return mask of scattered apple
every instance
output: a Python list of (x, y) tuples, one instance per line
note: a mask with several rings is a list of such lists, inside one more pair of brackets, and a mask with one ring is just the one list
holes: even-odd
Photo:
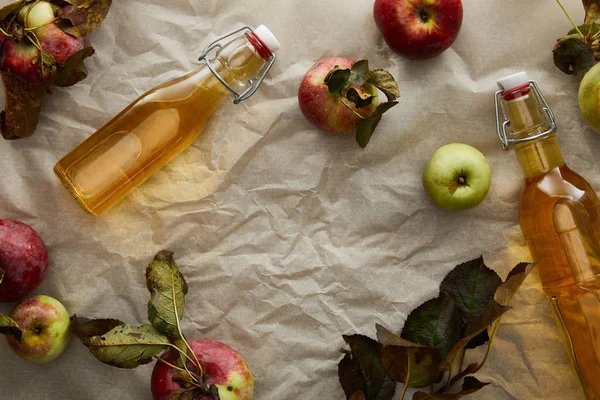
[(581, 113), (585, 120), (592, 129), (598, 133), (600, 133), (600, 64), (595, 64), (585, 75), (580, 83), (578, 99)]
[[(254, 396), (254, 384), (252, 375), (242, 356), (229, 346), (217, 341), (205, 339), (189, 341), (190, 346), (204, 370), (204, 376), (207, 385), (215, 385), (218, 389), (220, 400), (252, 400)], [(180, 389), (180, 384), (172, 380), (175, 369), (164, 363), (157, 361), (152, 373), (151, 384), (151, 389), (154, 400), (168, 400), (171, 393)], [(176, 360), (167, 351), (162, 358), (172, 363)], [(211, 400), (210, 396), (199, 396), (194, 400)]]
[(20, 343), (12, 336), (6, 336), (9, 345), (21, 358), (34, 363), (47, 363), (54, 360), (63, 353), (70, 340), (70, 317), (64, 306), (57, 300), (51, 297), (41, 295), (25, 299), (16, 305), (9, 316), (16, 322), (23, 331)]
[[(354, 114), (353, 110), (363, 117), (369, 117), (375, 110), (378, 103), (376, 98), (369, 106), (358, 109), (351, 103), (352, 110), (343, 104), (340, 94), (331, 94), (325, 80), (329, 73), (337, 67), (341, 69), (349, 69), (354, 65), (355, 61), (345, 58), (335, 57), (320, 60), (311, 67), (303, 78), (299, 88), (298, 99), (300, 108), (306, 119), (319, 129), (332, 134), (346, 134), (355, 133), (361, 122), (360, 118)], [(372, 85), (366, 84), (361, 88), (366, 92), (375, 95), (377, 91)]]
[(376, 0), (374, 6), (374, 16), (376, 24), (390, 48), (396, 52), (412, 59), (423, 59), (438, 56), (452, 45), (459, 33), (463, 18), (463, 9), (461, 0)]
[(18, 300), (31, 293), (43, 280), (49, 261), (47, 249), (39, 235), (29, 226), (19, 221), (11, 220), (0, 220), (0, 275), (5, 274), (0, 281), (0, 302), (10, 302)]
[(474, 207), (481, 203), (488, 193), (491, 182), (491, 172), (489, 164), (484, 155), (475, 148), (465, 144), (454, 143), (443, 146), (436, 151), (428, 162), (423, 175), (423, 185), (436, 205), (447, 210), (460, 210)]

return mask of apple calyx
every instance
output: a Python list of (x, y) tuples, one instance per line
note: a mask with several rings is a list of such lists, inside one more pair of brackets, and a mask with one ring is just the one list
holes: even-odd
[[(362, 148), (366, 147), (383, 115), (387, 111), (399, 103), (395, 101), (400, 95), (398, 85), (391, 73), (382, 69), (369, 70), (368, 60), (360, 60), (353, 65), (351, 69), (341, 69), (337, 66), (329, 72), (324, 81), (331, 95), (338, 96), (344, 105), (360, 118), (361, 122), (356, 132), (356, 140)], [(369, 117), (365, 117), (356, 112), (350, 103), (354, 104), (357, 109), (368, 107), (378, 95), (368, 92), (373, 86), (386, 95), (388, 101), (380, 104)]]

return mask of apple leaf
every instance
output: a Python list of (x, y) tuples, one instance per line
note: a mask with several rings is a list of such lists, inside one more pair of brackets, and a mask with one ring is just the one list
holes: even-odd
[(115, 319), (89, 319), (73, 315), (71, 318), (71, 330), (73, 334), (85, 344), (89, 339), (95, 336), (101, 336), (107, 333), (116, 327), (124, 324), (123, 322)]
[(169, 395), (168, 400), (194, 400), (198, 398), (203, 398), (198, 396), (202, 395), (201, 394), (200, 391), (194, 388), (184, 388), (186, 389), (181, 389), (173, 392)]
[(65, 60), (64, 65), (58, 67), (56, 80), (54, 82), (57, 86), (64, 87), (71, 86), (79, 82), (87, 77), (87, 71), (84, 62), (85, 58), (92, 56), (95, 52), (94, 47), (85, 47), (85, 48), (73, 54)]
[(596, 22), (600, 22), (600, 0), (583, 0), (583, 3), (586, 14), (585, 17), (585, 24), (591, 24)]
[(349, 400), (366, 400), (366, 398), (364, 392), (360, 391), (356, 391), (352, 396), (350, 396)]
[(62, 19), (70, 22), (71, 26), (76, 26), (81, 25), (87, 19), (88, 9), (78, 7), (71, 5), (59, 9), (58, 17)]
[(424, 303), (409, 314), (402, 331), (401, 337), (410, 341), (421, 344), (434, 347), (439, 351), (442, 358), (446, 358), (451, 349), (461, 338), (461, 330), (460, 315), (455, 302), (448, 294), (442, 292), (441, 296), (430, 300)]
[[(345, 389), (348, 398), (358, 390), (362, 390), (366, 400), (391, 400), (395, 391), (396, 384), (386, 373), (380, 358), (381, 345), (371, 338), (361, 335), (344, 335), (343, 338), (350, 347), (351, 355), (351, 359), (355, 359), (358, 364), (359, 369), (364, 381), (364, 388), (356, 390), (349, 396)], [(354, 374), (357, 372), (354, 366), (350, 371)], [(358, 381), (352, 384), (357, 386)], [(350, 365), (345, 355), (346, 362)], [(343, 372), (340, 370), (340, 378)]]
[(325, 78), (324, 82), (328, 87), (329, 92), (332, 94), (338, 94), (348, 85), (348, 81), (352, 72), (348, 69), (341, 69), (337, 66), (331, 70)]
[(487, 329), (486, 329), (471, 339), (471, 340), (465, 347), (465, 349), (474, 349), (483, 345), (489, 342), (490, 340), (489, 334)]
[(438, 365), (441, 360), (439, 352), (434, 348), (413, 343), (401, 338), (382, 326), (376, 324), (378, 341), (383, 347), (381, 351), (381, 357), (384, 368), (390, 377), (396, 381), (405, 383), (408, 375), (408, 387), (424, 387), (439, 380), (440, 376)]
[(350, 85), (357, 86), (359, 87), (365, 84), (370, 77), (371, 73), (369, 69), (368, 60), (363, 59), (363, 60), (358, 61), (354, 64), (350, 70), (350, 74), (348, 80), (347, 80)]
[(489, 384), (488, 382), (482, 382), (474, 377), (466, 377), (463, 382), (461, 392), (452, 394), (446, 393), (439, 393), (429, 394), (425, 392), (417, 392), (413, 395), (412, 400), (456, 400), (474, 393), (478, 391)]
[(42, 97), (44, 90), (43, 86), (32, 82), (9, 71), (1, 71), (2, 80), (4, 84), (6, 103), (6, 109), (0, 113), (0, 126), (4, 139), (16, 139), (30, 137), (34, 133), (38, 123), (41, 110), (42, 101)]
[(379, 104), (374, 113), (368, 118), (363, 119), (356, 133), (356, 139), (361, 148), (365, 148), (368, 144), (376, 128), (381, 120), (384, 113), (398, 104), (398, 102), (394, 101)]
[(124, 324), (116, 327), (104, 334), (87, 339), (84, 343), (95, 357), (102, 362), (119, 368), (132, 369), (144, 364), (151, 362), (153, 357), (159, 354), (170, 346), (168, 337), (160, 332), (150, 325), (145, 325), (138, 327), (128, 324)]
[(579, 75), (584, 74), (595, 64), (596, 58), (594, 51), (584, 38), (577, 34), (574, 34), (558, 39), (553, 51), (553, 56), (554, 64), (563, 72), (570, 75)]
[(0, 9), (0, 21), (2, 21), (6, 19), (9, 15), (18, 10), (23, 6), (25, 2), (23, 1), (16, 1), (5, 6)]
[(345, 96), (347, 99), (355, 104), (357, 108), (361, 108), (369, 106), (373, 102), (374, 96), (369, 93), (367, 93), (358, 88), (353, 88), (348, 89), (345, 93)]
[(338, 375), (340, 383), (346, 395), (346, 399), (350, 399), (355, 393), (360, 392), (365, 388), (365, 381), (363, 376), (357, 359), (353, 355), (351, 351), (347, 351), (338, 365)]
[(22, 336), (23, 330), (19, 326), (16, 321), (6, 315), (0, 314), (0, 334), (15, 336), (14, 337), (19, 343)]
[(398, 85), (396, 81), (393, 76), (389, 72), (382, 69), (377, 69), (372, 71), (370, 77), (366, 82), (374, 86), (385, 94), (389, 102), (393, 101), (400, 97), (400, 93)]
[(519, 263), (511, 271), (507, 277), (506, 281), (499, 286), (495, 295), (495, 300), (500, 304), (505, 306), (509, 305), (515, 295), (527, 277), (535, 267), (536, 263)]
[(74, 36), (82, 37), (99, 27), (106, 17), (112, 2), (112, 0), (64, 0), (68, 3), (76, 7), (86, 10), (86, 17), (84, 21), (78, 25), (65, 28), (64, 31)]
[(500, 285), (502, 281), (498, 274), (489, 268), (484, 264), (483, 257), (460, 264), (449, 273), (447, 275), (441, 283), (440, 290), (449, 294), (455, 302), (461, 317), (461, 323), (463, 327), (473, 318), (482, 315), (490, 302), (494, 297), (496, 290)]
[(169, 251), (163, 250), (158, 253), (146, 269), (146, 281), (147, 287), (151, 294), (148, 304), (148, 318), (152, 325), (160, 332), (172, 337), (180, 337), (179, 330), (179, 321), (183, 316), (185, 297), (188, 289), (187, 284), (184, 278), (173, 259), (173, 253)]
[(579, 25), (576, 30), (574, 27), (572, 30), (568, 32), (568, 35), (574, 35), (579, 33), (580, 32), (583, 34), (586, 39), (587, 42), (591, 44), (590, 40), (592, 37), (600, 32), (600, 26), (599, 24), (594, 22), (595, 23)]

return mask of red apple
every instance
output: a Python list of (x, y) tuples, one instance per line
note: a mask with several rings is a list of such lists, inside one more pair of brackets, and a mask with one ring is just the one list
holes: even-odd
[(9, 345), (19, 356), (28, 361), (35, 363), (46, 363), (52, 361), (62, 354), (69, 343), (70, 335), (70, 317), (68, 312), (58, 300), (48, 296), (36, 296), (22, 301), (15, 306), (10, 315), (23, 331), (20, 343), (12, 336), (6, 336)]
[(463, 18), (462, 0), (375, 0), (374, 9), (375, 21), (387, 44), (396, 52), (412, 59), (423, 59), (437, 56), (450, 47), (458, 35), (460, 30)]
[(0, 267), (4, 272), (4, 276), (0, 283), (0, 302), (10, 302), (18, 300), (29, 294), (42, 282), (49, 262), (47, 250), (41, 238), (31, 227), (21, 222), (13, 220), (0, 220)]
[[(191, 347), (203, 368), (205, 381), (208, 386), (214, 384), (218, 389), (220, 400), (252, 400), (254, 396), (254, 384), (252, 375), (242, 356), (229, 346), (217, 341), (205, 339), (188, 341)], [(176, 370), (162, 362), (157, 361), (152, 373), (151, 384), (151, 389), (154, 400), (168, 400), (170, 394), (182, 387), (178, 383), (173, 381), (172, 377)], [(174, 359), (168, 351), (162, 357), (173, 364)], [(211, 400), (210, 396), (205, 395), (194, 398), (196, 400)]]
[[(339, 95), (330, 93), (328, 87), (325, 83), (325, 79), (331, 70), (337, 67), (341, 69), (349, 69), (354, 65), (354, 61), (346, 58), (337, 57), (320, 60), (309, 69), (301, 82), (298, 95), (299, 106), (306, 119), (318, 128), (331, 134), (347, 134), (354, 133), (360, 125), (361, 119), (343, 104)], [(357, 109), (353, 103), (349, 103), (356, 112), (365, 117), (372, 115), (378, 104), (376, 98), (369, 106)], [(366, 92), (375, 95), (377, 91), (373, 86), (368, 84), (360, 88)]]

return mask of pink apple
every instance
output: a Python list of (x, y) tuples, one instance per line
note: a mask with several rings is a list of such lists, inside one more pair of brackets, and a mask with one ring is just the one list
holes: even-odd
[(29, 226), (19, 221), (11, 220), (0, 220), (0, 267), (4, 272), (4, 277), (0, 283), (0, 302), (10, 302), (18, 300), (31, 293), (43, 280), (49, 262), (47, 249), (39, 235)]
[[(189, 341), (190, 346), (196, 355), (204, 370), (204, 377), (208, 386), (214, 384), (218, 389), (220, 400), (252, 400), (254, 396), (254, 384), (252, 375), (242, 356), (229, 346), (217, 341), (205, 339)], [(176, 370), (158, 360), (152, 372), (151, 389), (154, 400), (168, 400), (170, 394), (182, 387), (171, 379)], [(168, 351), (163, 357), (167, 361), (174, 362)], [(211, 400), (210, 396), (200, 396), (194, 400)]]
[(19, 356), (28, 361), (35, 363), (47, 363), (54, 360), (63, 353), (69, 342), (70, 336), (70, 317), (64, 306), (57, 300), (51, 297), (42, 295), (23, 300), (15, 306), (10, 315), (23, 331), (20, 343), (12, 336), (6, 336), (9, 345)]
[(450, 47), (458, 35), (462, 24), (463, 16), (462, 0), (375, 0), (374, 9), (374, 15), (376, 24), (391, 49), (412, 59), (423, 59), (437, 56)]
[[(331, 134), (347, 134), (354, 133), (360, 125), (361, 119), (343, 104), (339, 95), (330, 93), (328, 87), (325, 83), (325, 79), (331, 70), (337, 67), (341, 69), (349, 69), (354, 65), (354, 61), (346, 58), (335, 57), (321, 60), (312, 66), (305, 75), (300, 85), (298, 96), (299, 106), (306, 119), (318, 128)], [(353, 109), (365, 118), (371, 116), (378, 104), (376, 98), (369, 106), (358, 109), (351, 103)], [(370, 94), (375, 95), (377, 91), (372, 85), (365, 85), (362, 89)]]

